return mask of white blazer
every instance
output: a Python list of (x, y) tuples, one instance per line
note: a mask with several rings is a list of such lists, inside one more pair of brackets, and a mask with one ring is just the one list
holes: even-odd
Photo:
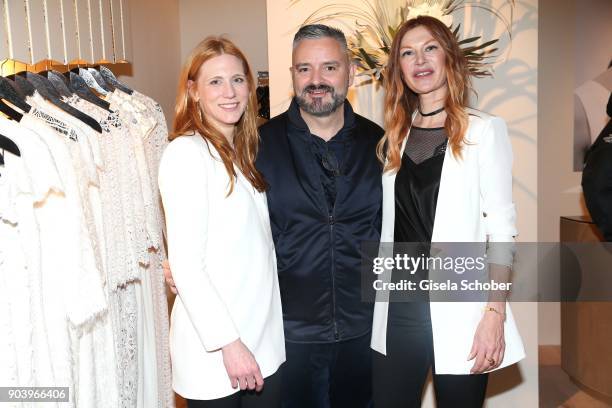
[(171, 315), (170, 342), (174, 390), (184, 398), (206, 400), (228, 396), (240, 390), (232, 388), (222, 358), (221, 347), (239, 338), (251, 351), (259, 365), (264, 378), (274, 373), (285, 360), (283, 324), (275, 255), (265, 193), (257, 192), (239, 171), (233, 192), (228, 197), (229, 177), (216, 149), (196, 134), (178, 137), (168, 145), (162, 156), (158, 180), (166, 217), (169, 260), (178, 292)]
[[(512, 151), (505, 123), (502, 119), (469, 109), (469, 125), (466, 137), (467, 144), (462, 148), (462, 160), (453, 157), (450, 147), (445, 153), (434, 223), (432, 242), (497, 242), (512, 242), (517, 232), (515, 228), (515, 207), (512, 200)], [(483, 314), (485, 302), (431, 302), (430, 306), (436, 374), (469, 374), (474, 361), (466, 361), (471, 349), (475, 332)], [(383, 173), (383, 214), (381, 242), (393, 242), (395, 219), (395, 193), (394, 189), (396, 173)], [(371, 347), (377, 351), (386, 355), (386, 342), (388, 311), (388, 293), (378, 292), (374, 311)], [(524, 348), (511, 311), (507, 304), (507, 316), (504, 327), (506, 350), (500, 368), (510, 365), (524, 358)], [(387, 270), (378, 277), (385, 282), (391, 282), (391, 271)], [(401, 148), (402, 155), (408, 134)], [(379, 254), (379, 256), (392, 256), (392, 254)]]

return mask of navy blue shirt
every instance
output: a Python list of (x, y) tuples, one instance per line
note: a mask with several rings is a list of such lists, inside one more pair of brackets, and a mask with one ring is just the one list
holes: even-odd
[(326, 141), (320, 137), (311, 133), (301, 115), (299, 108), (296, 104), (292, 104), (289, 109), (288, 114), (291, 121), (297, 126), (305, 131), (310, 137), (312, 143), (311, 148), (312, 154), (316, 157), (318, 165), (317, 167), (322, 187), (325, 193), (329, 215), (333, 215), (337, 193), (336, 182), (336, 177), (342, 177), (343, 162), (348, 145), (350, 141), (350, 132), (355, 123), (354, 115), (351, 109), (344, 109), (344, 117), (343, 126), (330, 140)]

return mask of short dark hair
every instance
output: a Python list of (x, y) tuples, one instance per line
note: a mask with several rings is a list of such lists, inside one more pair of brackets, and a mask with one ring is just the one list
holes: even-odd
[(309, 24), (301, 27), (295, 35), (293, 41), (293, 48), (295, 48), (299, 42), (305, 39), (333, 38), (339, 42), (344, 50), (348, 50), (346, 37), (342, 31), (333, 27), (321, 24)]

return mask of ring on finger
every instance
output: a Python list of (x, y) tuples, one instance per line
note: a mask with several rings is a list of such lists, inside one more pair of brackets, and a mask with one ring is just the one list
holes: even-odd
[(491, 365), (495, 365), (495, 360), (492, 358), (486, 358), (486, 359), (489, 363)]

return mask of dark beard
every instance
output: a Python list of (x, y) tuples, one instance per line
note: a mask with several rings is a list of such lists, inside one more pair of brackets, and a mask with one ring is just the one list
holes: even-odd
[[(301, 95), (296, 95), (296, 101), (299, 107), (305, 112), (314, 116), (322, 117), (327, 116), (336, 111), (344, 102), (346, 98), (346, 94), (337, 94), (333, 88), (327, 85), (321, 85), (317, 86), (313, 85), (309, 85), (303, 89)], [(331, 102), (323, 103), (320, 99), (318, 100), (315, 98), (313, 102), (309, 103), (306, 98), (308, 93), (312, 91), (316, 91), (319, 90), (323, 90), (330, 93), (332, 100)]]

